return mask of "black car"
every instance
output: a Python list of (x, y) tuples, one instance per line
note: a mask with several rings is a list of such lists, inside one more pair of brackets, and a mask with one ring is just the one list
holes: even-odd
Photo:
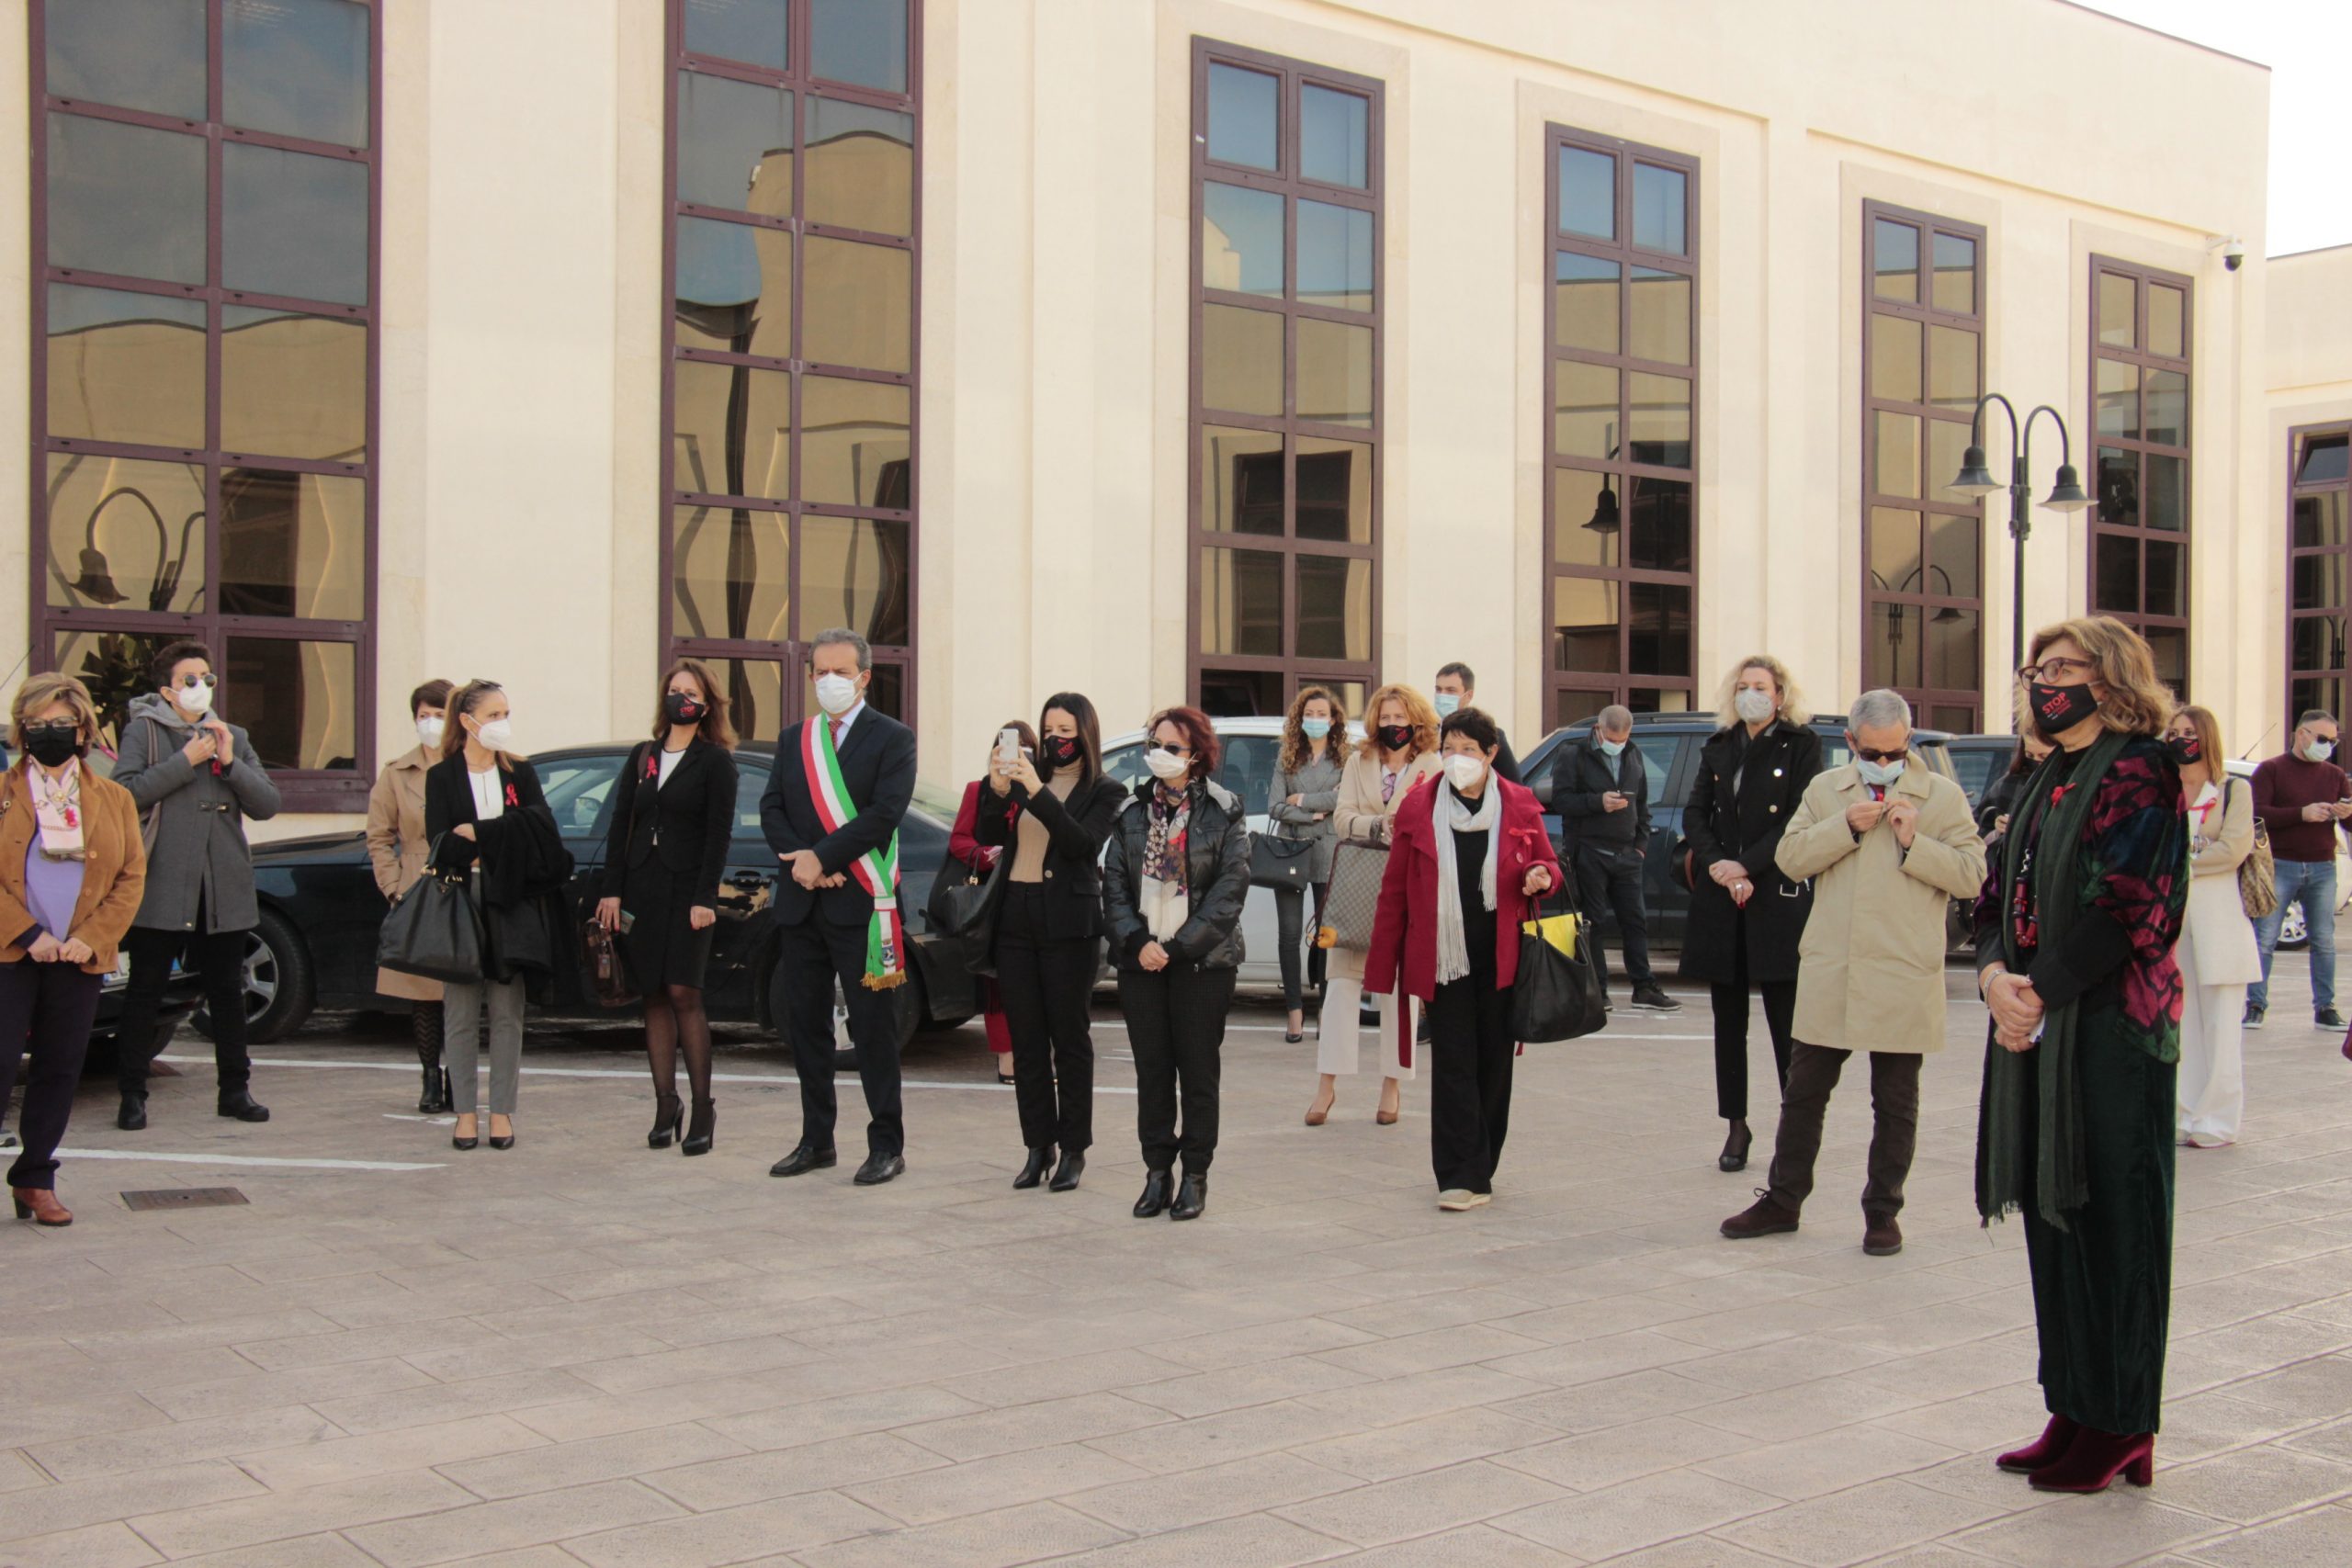
[[(248, 965), (249, 1016), (254, 1043), (282, 1039), (298, 1029), (314, 1009), (396, 1008), (375, 992), (377, 939), (386, 907), (375, 883), (363, 833), (348, 832), (266, 842), (253, 851), (261, 916)], [(746, 743), (736, 752), (740, 779), (733, 842), (719, 892), (718, 922), (706, 987), (706, 1005), (713, 1021), (775, 1025), (770, 994), (778, 940), (766, 913), (782, 871), (761, 829), (760, 805), (775, 751), (772, 743)], [(899, 836), (902, 908), (909, 931), (909, 983), (891, 992), (899, 1010), (901, 1045), (921, 1027), (953, 1028), (979, 1010), (963, 942), (928, 932), (921, 907), (945, 856), (950, 823), (919, 804), (908, 812)], [(630, 747), (629, 742), (540, 753), (531, 758), (576, 867), (569, 897), (582, 920), (593, 910), (605, 856), (609, 797)], [(574, 986), (551, 1009), (557, 1016), (611, 1017)]]
[(2018, 742), (2013, 735), (1951, 735), (1945, 743), (1955, 776), (1967, 794), (1973, 810), (1982, 804), (1985, 792), (2011, 765)]
[[(1651, 940), (1679, 948), (1687, 919), (1690, 895), (1671, 878), (1668, 852), (1681, 838), (1684, 816), (1699, 768), (1699, 750), (1718, 727), (1709, 716), (1688, 713), (1634, 714), (1630, 744), (1641, 753), (1646, 770), (1652, 826), (1651, 851), (1645, 864), (1645, 897)], [(1546, 807), (1546, 824), (1556, 846), (1565, 844), (1559, 818), (1550, 807), (1551, 765), (1559, 747), (1590, 734), (1589, 722), (1552, 731), (1521, 759), (1521, 775)], [(1842, 716), (1816, 716), (1810, 726), (1822, 740), (1824, 769), (1844, 765), (1850, 759)], [(1944, 732), (1921, 729), (1914, 731), (1914, 745), (1933, 771), (1951, 777), (1954, 772)]]

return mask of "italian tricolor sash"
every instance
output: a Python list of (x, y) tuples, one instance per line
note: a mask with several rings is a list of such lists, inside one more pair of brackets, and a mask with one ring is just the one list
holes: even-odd
[[(903, 932), (898, 904), (898, 839), (895, 831), (886, 847), (866, 853), (852, 863), (851, 870), (874, 900), (864, 986), (879, 991), (904, 983)], [(812, 799), (828, 835), (836, 832), (858, 816), (840, 769), (830, 724), (819, 716), (805, 722), (802, 750), (804, 774), (810, 782)]]

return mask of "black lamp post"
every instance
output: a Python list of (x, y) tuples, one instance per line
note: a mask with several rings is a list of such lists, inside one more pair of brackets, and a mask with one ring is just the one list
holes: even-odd
[(1979, 400), (1973, 421), (1971, 445), (1965, 449), (1962, 469), (1948, 488), (1976, 499), (2004, 488), (1988, 470), (1983, 444), (1984, 411), (1988, 403), (1998, 402), (2007, 414), (2012, 434), (2010, 474), (2007, 487), (2011, 502), (2009, 529), (2013, 544), (2013, 669), (2023, 665), (2025, 643), (2023, 570), (2026, 540), (2030, 533), (2030, 442), (2033, 424), (2046, 412), (2056, 424), (2062, 444), (2062, 458), (2050, 493), (2041, 503), (2054, 511), (2069, 513), (2085, 509), (2090, 502), (2071, 462), (2071, 442), (2062, 413), (2048, 404), (2037, 406), (2020, 425), (2013, 405), (1999, 392), (1987, 392)]

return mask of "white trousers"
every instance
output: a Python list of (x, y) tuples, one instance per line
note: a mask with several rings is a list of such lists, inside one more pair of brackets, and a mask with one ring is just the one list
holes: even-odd
[[(1354, 1075), (1358, 1070), (1363, 1032), (1358, 1018), (1363, 985), (1357, 977), (1329, 976), (1318, 1022), (1317, 1071), (1326, 1075)], [(1401, 994), (1376, 997), (1380, 1021), (1373, 1042), (1374, 1065), (1383, 1077), (1410, 1081), (1417, 1076), (1418, 1049), (1414, 1038), (1417, 1006)]]
[(2197, 1135), (2200, 1140), (2235, 1142), (2244, 1108), (2243, 1021), (2246, 985), (2197, 985), (2193, 974), (2185, 974), (2177, 1095), (2177, 1129), (2179, 1136)]

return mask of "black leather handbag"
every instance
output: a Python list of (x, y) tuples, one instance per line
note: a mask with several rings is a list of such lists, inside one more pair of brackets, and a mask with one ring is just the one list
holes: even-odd
[(1250, 881), (1251, 886), (1304, 891), (1312, 886), (1311, 870), (1316, 844), (1314, 840), (1279, 838), (1266, 832), (1250, 835)]
[(983, 876), (952, 856), (944, 862), (925, 907), (932, 935), (957, 938), (971, 945), (978, 953), (986, 953), (992, 946), (993, 927), (1001, 892), (1009, 873), (1009, 855), (1000, 855), (995, 866)]
[[(376, 964), (380, 967), (449, 983), (478, 984), (484, 978), (486, 941), (481, 920), (464, 882), (429, 872), (401, 895), (387, 914), (379, 932)], [(432, 852), (436, 855), (439, 840), (435, 839)]]
[(1607, 1022), (1605, 994), (1592, 946), (1589, 925), (1580, 919), (1577, 925), (1572, 953), (1563, 952), (1544, 936), (1541, 900), (1530, 910), (1535, 917), (1522, 931), (1518, 967), (1511, 998), (1513, 1035), (1525, 1043), (1551, 1043), (1577, 1038), (1601, 1030)]

